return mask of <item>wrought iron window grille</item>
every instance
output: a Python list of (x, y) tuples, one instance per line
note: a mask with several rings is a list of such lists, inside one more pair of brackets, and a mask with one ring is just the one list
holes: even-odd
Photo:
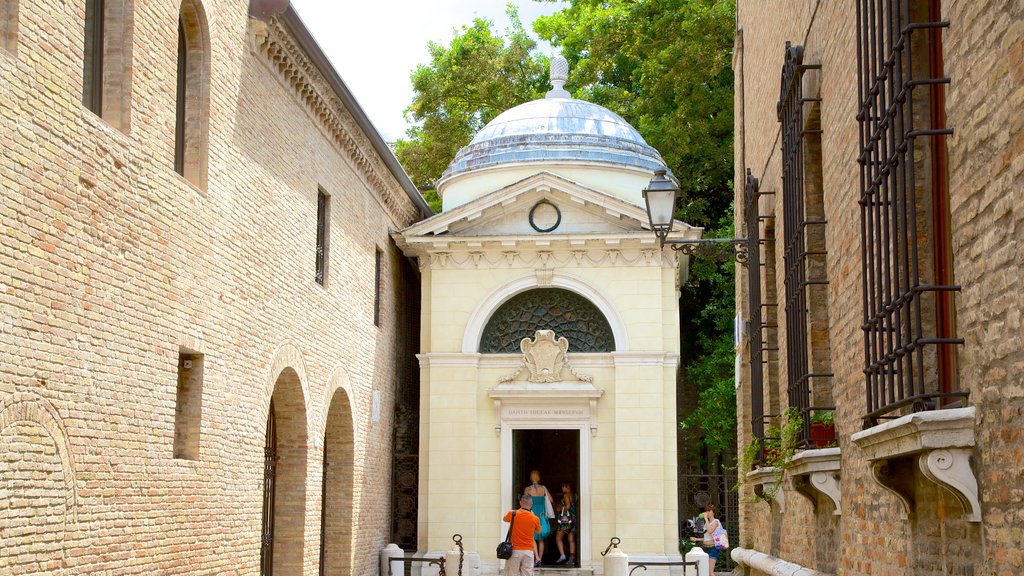
[(328, 227), (328, 208), (329, 196), (322, 190), (318, 190), (316, 234), (315, 269), (315, 279), (318, 284), (324, 285), (326, 273), (326, 247)]
[(751, 382), (751, 416), (752, 434), (762, 447), (764, 442), (763, 403), (763, 376), (764, 370), (762, 334), (764, 327), (762, 319), (761, 269), (760, 238), (760, 217), (758, 213), (759, 182), (747, 168), (744, 192), (744, 215), (747, 239), (747, 259), (754, 264), (747, 267), (748, 292), (748, 314), (751, 328), (748, 332), (749, 358)]
[[(819, 239), (817, 245), (808, 234), (808, 228), (827, 225), (825, 218), (809, 218), (806, 202), (808, 192), (805, 179), (806, 160), (805, 137), (821, 135), (822, 129), (807, 126), (805, 104), (822, 101), (819, 97), (806, 97), (803, 92), (803, 77), (807, 70), (821, 70), (821, 64), (804, 64), (804, 48), (786, 41), (784, 62), (781, 77), (780, 99), (777, 106), (777, 116), (781, 126), (782, 155), (784, 248), (784, 270), (786, 326), (786, 345), (789, 405), (797, 409), (802, 422), (799, 446), (810, 445), (810, 418), (812, 412), (834, 410), (834, 406), (814, 406), (812, 400), (812, 381), (828, 385), (833, 375), (830, 370), (815, 370), (811, 357), (812, 343), (809, 329), (811, 308), (815, 305), (809, 291), (810, 287), (828, 285), (822, 260), (827, 254), (821, 232), (816, 234)], [(808, 263), (818, 259), (818, 274), (811, 273)]]
[[(864, 368), (867, 405), (863, 425), (869, 427), (909, 411), (936, 409), (966, 400), (968, 392), (958, 389), (952, 358), (963, 339), (956, 337), (950, 316), (952, 294), (960, 289), (938, 263), (929, 271), (929, 255), (937, 262), (941, 254), (948, 254), (948, 241), (940, 222), (948, 219), (948, 202), (943, 175), (925, 161), (925, 155), (944, 155), (944, 137), (954, 132), (945, 126), (943, 89), (951, 80), (941, 72), (941, 31), (950, 24), (940, 18), (940, 3), (936, 0), (857, 0), (858, 107), (862, 261)], [(930, 195), (925, 188), (929, 183), (933, 186)]]

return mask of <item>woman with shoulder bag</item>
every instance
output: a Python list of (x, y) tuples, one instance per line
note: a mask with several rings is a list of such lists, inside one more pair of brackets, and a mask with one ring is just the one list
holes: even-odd
[(725, 548), (720, 548), (716, 542), (716, 532), (719, 536), (719, 539), (724, 541), (724, 535), (725, 531), (720, 520), (716, 518), (717, 507), (713, 504), (708, 504), (705, 508), (705, 529), (704, 538), (701, 547), (709, 555), (709, 573), (714, 574), (715, 565), (721, 550)]

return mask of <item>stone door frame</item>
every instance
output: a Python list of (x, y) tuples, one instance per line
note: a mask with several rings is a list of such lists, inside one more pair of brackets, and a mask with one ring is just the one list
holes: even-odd
[[(546, 418), (536, 416), (525, 418), (502, 418), (500, 426), (500, 475), (502, 511), (513, 508), (512, 496), (513, 452), (513, 430), (576, 430), (579, 434), (579, 473), (580, 485), (576, 488), (580, 507), (579, 518), (587, 520), (579, 522), (576, 538), (578, 556), (581, 567), (590, 567), (591, 555), (591, 534), (590, 525), (592, 521), (591, 504), (592, 484), (591, 469), (592, 442), (590, 421), (569, 420), (556, 416)], [(539, 409), (559, 409), (565, 406), (546, 404), (530, 404), (529, 407)], [(498, 540), (503, 539), (509, 524), (502, 521)]]

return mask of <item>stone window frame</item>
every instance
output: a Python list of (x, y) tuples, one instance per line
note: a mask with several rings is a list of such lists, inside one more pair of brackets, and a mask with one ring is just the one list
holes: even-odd
[(175, 110), (174, 153), (174, 170), (201, 191), (207, 188), (208, 166), (210, 82), (211, 78), (210, 67), (211, 55), (209, 26), (205, 10), (200, 0), (183, 0), (179, 11), (177, 39)]
[[(131, 124), (131, 91), (133, 71), (133, 44), (134, 10), (133, 0), (86, 0), (83, 13), (82, 106), (122, 133), (128, 134)], [(4, 32), (7, 47), (13, 54), (17, 43), (17, 0), (3, 0), (9, 5)]]

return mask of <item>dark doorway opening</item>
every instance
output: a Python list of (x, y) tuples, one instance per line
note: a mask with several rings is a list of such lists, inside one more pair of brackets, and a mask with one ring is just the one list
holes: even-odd
[[(577, 501), (577, 524), (575, 538), (579, 559), (580, 528), (586, 520), (579, 516), (581, 509), (578, 502), (580, 489), (580, 430), (562, 429), (513, 429), (513, 503), (530, 483), (531, 470), (539, 470), (541, 477), (540, 484), (546, 486), (552, 498), (552, 503), (556, 513), (562, 498), (562, 483), (569, 483)], [(545, 550), (542, 560), (545, 565), (555, 565), (559, 557), (556, 541), (557, 520), (548, 518), (552, 528), (545, 541)], [(567, 539), (565, 545), (566, 554), (570, 553)], [(538, 516), (545, 513), (541, 510), (535, 510)]]

